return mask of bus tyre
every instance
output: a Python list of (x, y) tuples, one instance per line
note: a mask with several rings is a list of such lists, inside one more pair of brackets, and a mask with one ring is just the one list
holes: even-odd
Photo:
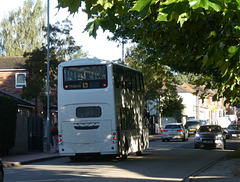
[(128, 154), (129, 145), (128, 144), (127, 139), (125, 139), (124, 148), (124, 154), (122, 155), (122, 159), (125, 160), (127, 160)]
[(142, 136), (141, 140), (139, 146), (140, 144), (140, 148), (139, 151), (136, 152), (137, 157), (138, 156), (142, 156), (143, 154), (144, 143), (143, 136)]

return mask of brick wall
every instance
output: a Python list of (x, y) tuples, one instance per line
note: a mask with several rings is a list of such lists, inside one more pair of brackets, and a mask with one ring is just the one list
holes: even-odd
[(0, 89), (8, 93), (15, 95), (19, 97), (21, 97), (22, 89), (23, 88), (15, 88), (15, 74), (18, 73), (26, 73), (26, 71), (18, 70), (14, 71), (0, 71)]

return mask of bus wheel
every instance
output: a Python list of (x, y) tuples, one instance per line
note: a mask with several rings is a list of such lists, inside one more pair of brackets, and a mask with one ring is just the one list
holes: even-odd
[(128, 154), (129, 145), (128, 144), (127, 139), (125, 139), (124, 148), (124, 154), (122, 154), (122, 158), (123, 160), (127, 160)]
[(143, 136), (142, 137), (140, 145), (140, 150), (136, 152), (137, 157), (138, 156), (142, 156), (143, 154), (144, 143)]

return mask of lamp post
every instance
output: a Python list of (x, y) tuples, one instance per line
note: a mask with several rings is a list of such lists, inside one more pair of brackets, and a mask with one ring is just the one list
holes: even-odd
[(159, 128), (161, 134), (162, 126), (162, 110), (163, 112), (162, 108), (163, 106), (161, 100), (161, 95), (159, 98), (159, 107), (158, 105), (159, 109)]
[(47, 0), (47, 121), (46, 125), (47, 129), (47, 151), (50, 151), (50, 122), (49, 115), (50, 117), (49, 110), (49, 0)]

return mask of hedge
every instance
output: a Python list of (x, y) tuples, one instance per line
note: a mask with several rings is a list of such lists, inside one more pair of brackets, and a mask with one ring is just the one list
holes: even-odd
[(6, 154), (10, 148), (14, 147), (15, 141), (16, 130), (17, 110), (17, 101), (14, 99), (9, 97), (1, 96), (0, 97), (0, 154)]

